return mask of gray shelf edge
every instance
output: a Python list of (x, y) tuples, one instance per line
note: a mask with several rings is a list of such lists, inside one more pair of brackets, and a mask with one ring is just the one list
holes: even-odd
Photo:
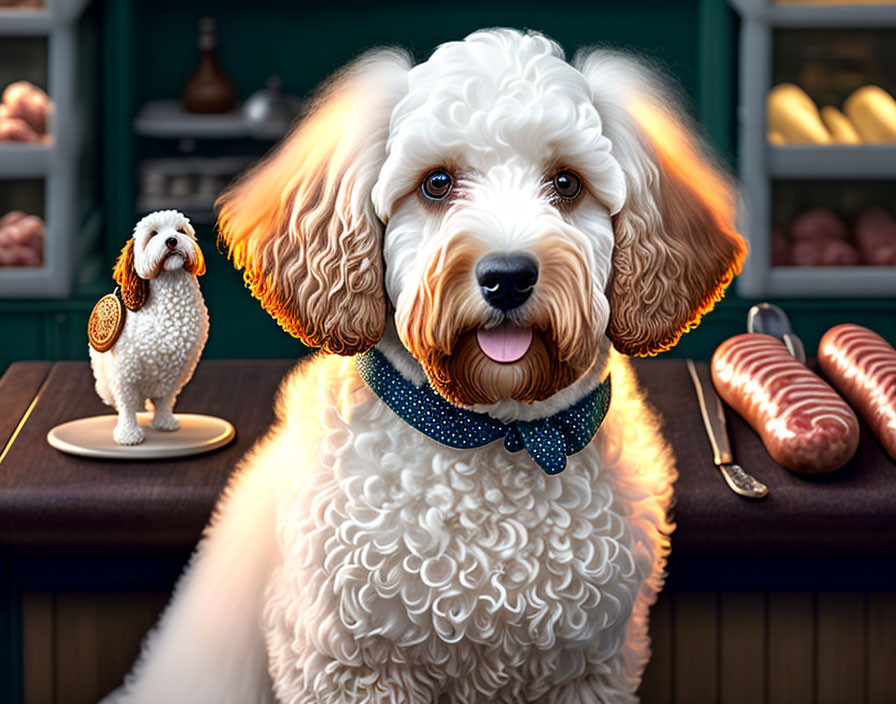
[(768, 270), (767, 289), (768, 294), (778, 296), (836, 296), (844, 298), (855, 298), (889, 296), (896, 295), (896, 267), (779, 267)]
[(896, 4), (892, 5), (845, 5), (841, 6), (779, 5), (770, 8), (768, 15), (769, 24), (775, 28), (802, 28), (811, 29), (818, 28), (845, 29), (843, 30), (869, 28), (876, 29), (896, 27)]
[(0, 9), (0, 36), (47, 36), (59, 27), (75, 23), (92, 0), (46, 0), (45, 8), (39, 9), (22, 9), (8, 8)]
[(154, 100), (146, 103), (141, 107), (132, 124), (135, 134), (142, 137), (166, 139), (241, 139), (250, 137), (248, 126), (242, 117), (241, 113), (235, 112), (216, 115), (194, 115), (176, 112), (169, 115), (165, 114), (179, 103), (175, 100)]
[(56, 20), (50, 12), (45, 11), (0, 10), (0, 36), (8, 37), (13, 36), (48, 36), (54, 28)]
[(767, 163), (770, 176), (780, 178), (832, 179), (842, 178), (849, 179), (871, 179), (896, 178), (896, 145), (866, 145), (846, 146), (834, 145), (814, 147), (809, 146), (769, 147), (767, 151)]
[(757, 21), (774, 28), (812, 29), (819, 28), (842, 29), (847, 30), (869, 28), (896, 28), (896, 3), (887, 5), (871, 4), (814, 5), (808, 4), (782, 4), (769, 0), (729, 0), (729, 2), (742, 17)]
[(20, 147), (7, 143), (0, 143), (0, 178), (5, 179), (42, 177), (46, 176), (49, 170), (54, 145), (24, 144)]

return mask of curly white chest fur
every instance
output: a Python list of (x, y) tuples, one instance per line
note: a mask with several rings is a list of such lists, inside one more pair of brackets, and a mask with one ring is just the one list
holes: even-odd
[(108, 699), (108, 704), (154, 704), (158, 702), (282, 702), (286, 704), (482, 704), (489, 702), (556, 704), (630, 703), (649, 653), (647, 612), (661, 586), (671, 527), (667, 517), (675, 474), (673, 459), (624, 359), (612, 356), (613, 402), (596, 438), (560, 475), (547, 476), (522, 453), (508, 454), (499, 443), (473, 450), (451, 450), (404, 425), (359, 379), (352, 359), (321, 358), (302, 365), (282, 384), (276, 426), (248, 455), (233, 477), (171, 603), (126, 686)]
[[(665, 550), (665, 509), (671, 472), (670, 460), (649, 421), (633, 454), (652, 453), (656, 468), (630, 465), (625, 454), (619, 455), (627, 400), (617, 392), (611, 413), (597, 439), (556, 476), (547, 476), (523, 453), (509, 454), (499, 442), (471, 452), (444, 447), (409, 428), (362, 385), (349, 366), (330, 363), (319, 364), (320, 412), (313, 431), (318, 451), (310, 456), (299, 446), (310, 439), (292, 404), (307, 398), (308, 388), (284, 391), (287, 423), (274, 443), (293, 446), (291, 466), (296, 474), (280, 501), (277, 521), (281, 557), (267, 591), (264, 617), (271, 671), (279, 699), (290, 702), (337, 701), (345, 689), (382, 687), (381, 695), (407, 701), (400, 692), (421, 691), (420, 702), (442, 696), (450, 702), (535, 701), (586, 671), (616, 670), (636, 600)], [(413, 665), (397, 673), (389, 665), (398, 661)], [(626, 380), (614, 378), (614, 385), (626, 393)], [(649, 477), (653, 486), (638, 486)]]

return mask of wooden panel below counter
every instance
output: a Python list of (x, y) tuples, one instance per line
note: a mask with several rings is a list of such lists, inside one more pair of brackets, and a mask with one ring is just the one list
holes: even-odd
[[(896, 670), (890, 665), (896, 644), (896, 594), (875, 592), (684, 592), (665, 591), (650, 613), (653, 654), (640, 689), (642, 704), (890, 704), (896, 700)], [(24, 704), (92, 704), (120, 684), (138, 652), (140, 641), (159, 616), (167, 598), (166, 592), (97, 593), (28, 592), (23, 595), (24, 651)]]

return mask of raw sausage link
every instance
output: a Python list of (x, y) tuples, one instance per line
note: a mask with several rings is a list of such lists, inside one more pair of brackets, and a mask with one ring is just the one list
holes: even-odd
[(819, 345), (818, 359), (821, 370), (865, 420), (890, 457), (896, 460), (896, 350), (882, 338), (871, 330), (855, 324), (842, 324), (830, 329), (822, 338)]
[(759, 435), (772, 458), (780, 464), (794, 471), (813, 474), (833, 471), (844, 465), (854, 454), (858, 444), (859, 432), (858, 420), (852, 410), (836, 392), (816, 375), (794, 359), (780, 341), (771, 336), (751, 333), (732, 337), (720, 345), (713, 356), (711, 365), (713, 382), (721, 397), (750, 424)]

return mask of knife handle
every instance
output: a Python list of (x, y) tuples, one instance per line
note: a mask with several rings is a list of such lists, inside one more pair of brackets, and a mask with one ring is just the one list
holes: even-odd
[(698, 373), (693, 361), (688, 358), (687, 366), (695, 388), (703, 420), (713, 450), (715, 466), (726, 465), (734, 462), (727, 431), (727, 426), (721, 401), (712, 385), (711, 381), (704, 381)]

